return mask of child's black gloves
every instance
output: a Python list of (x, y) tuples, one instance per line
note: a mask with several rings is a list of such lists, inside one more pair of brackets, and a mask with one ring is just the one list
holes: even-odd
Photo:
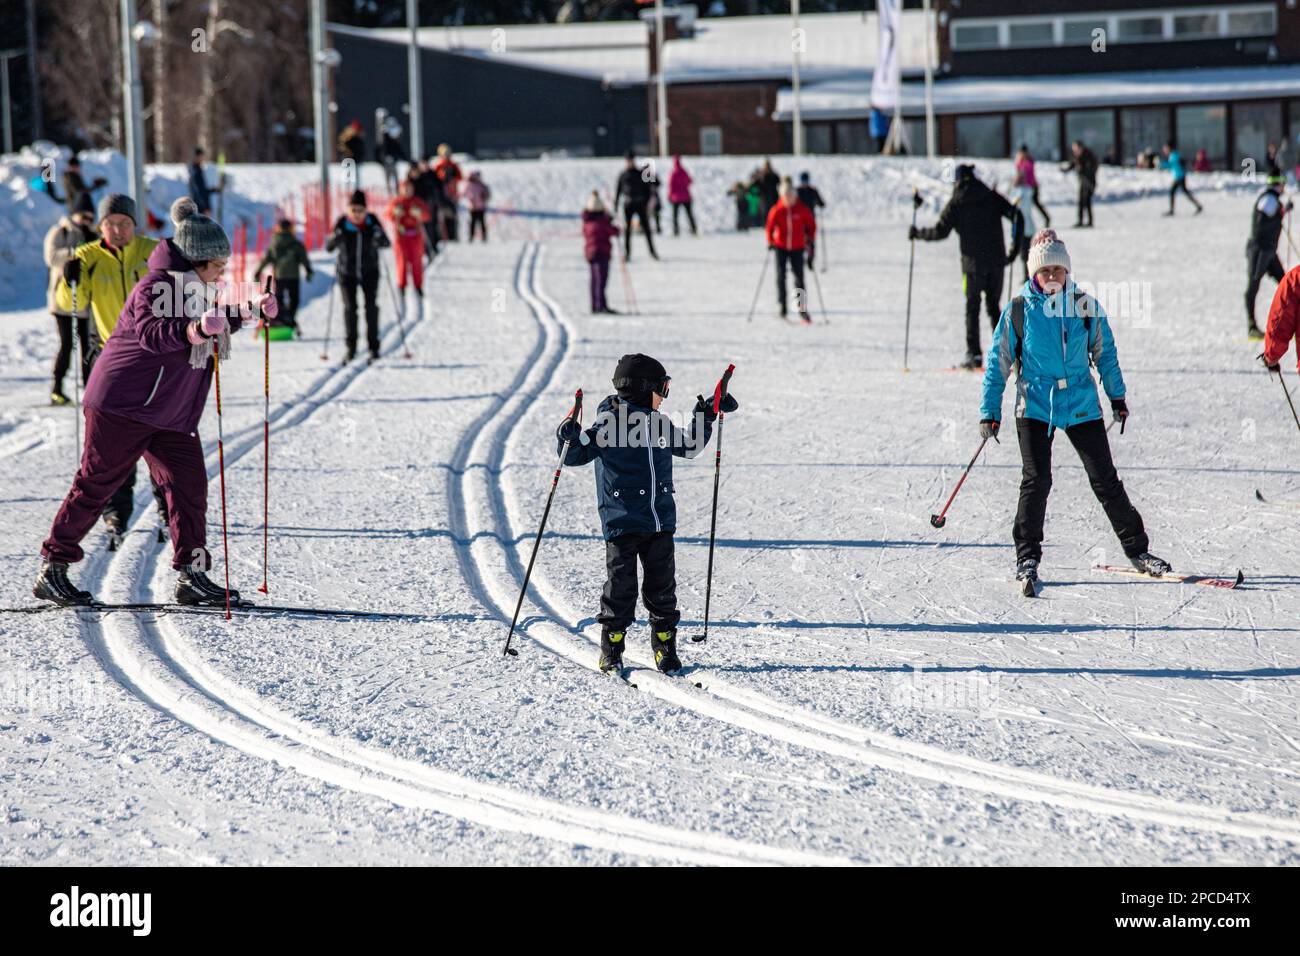
[[(712, 399), (707, 399), (702, 395), (697, 397), (697, 403), (694, 410), (694, 414), (703, 414), (707, 422), (713, 422), (716, 418)], [(730, 414), (738, 409), (738, 403), (730, 393), (724, 395), (720, 404), (722, 412)]]
[(566, 444), (573, 444), (577, 442), (581, 434), (581, 427), (579, 423), (572, 418), (566, 418), (557, 429), (556, 434), (559, 441)]

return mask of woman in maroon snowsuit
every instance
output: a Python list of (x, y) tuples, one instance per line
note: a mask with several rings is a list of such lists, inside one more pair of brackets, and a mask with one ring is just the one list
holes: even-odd
[[(86, 427), (81, 465), (40, 552), (45, 560), (33, 591), (36, 597), (62, 604), (91, 604), (93, 595), (70, 584), (66, 565), (82, 560), (81, 540), (94, 525), (106, 501), (142, 455), (168, 502), (174, 567), (179, 572), (174, 599), (187, 604), (223, 604), (227, 593), (205, 576), (212, 563), (206, 547), (207, 478), (202, 444), (197, 431), (213, 375), (213, 350), (223, 359), (229, 356), (229, 335), (251, 316), (251, 306), (215, 305), (219, 279), (230, 256), (229, 240), (219, 223), (199, 214), (193, 201), (184, 197), (171, 206), (176, 235), (158, 244), (148, 260), (149, 270), (128, 298), (115, 328), (91, 374), (83, 402)], [(278, 313), (274, 294), (266, 294), (257, 303), (267, 317)]]
[(617, 314), (607, 303), (605, 294), (609, 271), (613, 237), (619, 235), (620, 231), (606, 211), (599, 194), (594, 189), (582, 215), (585, 254), (590, 270), (590, 287), (591, 309), (593, 314)]

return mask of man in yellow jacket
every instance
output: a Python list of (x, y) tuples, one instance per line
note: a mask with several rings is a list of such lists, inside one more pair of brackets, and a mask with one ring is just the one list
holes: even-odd
[[(60, 310), (72, 311), (72, 283), (76, 282), (77, 310), (89, 307), (93, 320), (90, 337), (94, 343), (86, 367), (92, 367), (95, 359), (116, 326), (120, 312), (134, 287), (148, 271), (148, 259), (160, 240), (136, 234), (136, 204), (128, 195), (108, 194), (99, 201), (98, 210), (100, 239), (80, 245), (63, 266), (63, 274), (55, 289), (55, 305)], [(103, 517), (110, 532), (110, 550), (115, 550), (131, 518), (136, 474), (133, 470), (105, 507)], [(168, 526), (166, 503), (161, 491), (155, 483), (153, 489), (161, 521), (160, 531)]]

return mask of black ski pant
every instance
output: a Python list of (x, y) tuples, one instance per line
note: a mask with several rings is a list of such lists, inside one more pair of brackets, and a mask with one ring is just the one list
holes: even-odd
[(777, 298), (781, 314), (785, 315), (787, 310), (786, 272), (788, 267), (793, 274), (797, 312), (806, 312), (807, 302), (804, 273), (804, 250), (788, 250), (773, 246), (775, 254), (775, 270), (777, 289)]
[(1085, 225), (1093, 226), (1092, 200), (1095, 189), (1095, 183), (1086, 180), (1079, 182), (1076, 225)]
[(486, 221), (485, 220), (486, 210), (471, 210), (470, 215), (468, 241), (472, 243), (477, 229), (479, 233), (483, 242), (487, 241)]
[(1255, 326), (1255, 304), (1260, 284), (1265, 275), (1269, 275), (1277, 282), (1281, 282), (1286, 274), (1275, 249), (1260, 249), (1252, 242), (1247, 245), (1248, 284), (1245, 296), (1245, 302), (1249, 323)]
[[(1084, 466), (1093, 491), (1108, 517), (1126, 556), (1131, 558), (1148, 551), (1149, 544), (1141, 516), (1131, 503), (1114, 467), (1105, 426), (1100, 418), (1064, 430)], [(1019, 501), (1013, 532), (1018, 562), (1028, 559), (1040, 560), (1047, 502), (1052, 483), (1051, 464), (1053, 433), (1046, 423), (1035, 419), (1020, 418), (1015, 421), (1022, 458), (1022, 478)]]
[(632, 226), (634, 218), (639, 219), (642, 231), (645, 237), (651, 255), (657, 258), (646, 202), (636, 203), (624, 202), (624, 214), (625, 226), (624, 233), (625, 255), (630, 261), (632, 240)]
[(380, 348), (378, 306), (378, 293), (379, 275), (377, 271), (363, 271), (360, 280), (354, 275), (345, 275), (339, 278), (339, 286), (342, 299), (345, 325), (345, 342), (348, 355), (355, 354), (358, 338), (358, 285), (365, 298), (365, 313), (368, 347), (371, 354), (377, 355)]
[(675, 236), (680, 234), (679, 229), (679, 210), (684, 210), (689, 224), (690, 230), (693, 235), (697, 233), (697, 229), (691, 202), (672, 202), (672, 217), (673, 233)]
[(296, 315), (300, 302), (300, 280), (296, 278), (280, 278), (275, 279), (276, 289), (276, 295), (279, 306), (279, 311), (275, 320), (272, 320), (272, 324), (288, 326), (296, 329)]
[(1190, 192), (1187, 187), (1185, 177), (1174, 181), (1171, 186), (1169, 193), (1170, 213), (1173, 213), (1175, 206), (1175, 195), (1181, 190), (1198, 210), (1202, 208), (1201, 205)]
[(967, 272), (963, 273), (963, 285), (966, 299), (965, 308), (967, 347), (967, 355), (983, 355), (979, 323), (979, 311), (981, 294), (984, 299), (985, 310), (989, 318), (991, 328), (995, 329), (1001, 312), (1001, 298), (1004, 276), (1001, 268), (990, 271)]
[(652, 632), (675, 628), (680, 620), (676, 594), (674, 541), (672, 531), (646, 533), (623, 533), (606, 542), (607, 579), (602, 595), (599, 623), (612, 631), (626, 631), (634, 621), (637, 590), (637, 562), (639, 558), (643, 574), (641, 593), (643, 603), (649, 615)]
[[(71, 365), (74, 342), (72, 334), (72, 315), (54, 314), (59, 338), (59, 346), (53, 370), (53, 390), (61, 392), (65, 377)], [(76, 333), (80, 343), (81, 384), (85, 386), (93, 359), (91, 353), (91, 344), (88, 338), (88, 318), (81, 317), (76, 320)]]
[[(1042, 215), (1044, 219), (1044, 227), (1050, 227), (1050, 216), (1040, 200), (1039, 187), (1035, 185), (1032, 189), (1032, 204)], [(1028, 246), (1028, 236), (1024, 245)]]

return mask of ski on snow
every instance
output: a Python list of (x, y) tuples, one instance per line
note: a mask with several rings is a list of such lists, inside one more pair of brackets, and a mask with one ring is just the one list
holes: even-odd
[[(634, 682), (634, 675), (639, 671), (656, 674), (663, 673), (654, 668), (635, 665), (625, 665), (617, 669), (603, 672), (621, 681), (633, 689), (639, 689), (638, 684)], [(697, 688), (703, 689), (703, 684), (685, 676), (684, 680)], [(662, 675), (669, 678), (682, 678), (682, 671)]]
[[(61, 605), (53, 603), (33, 606), (0, 608), (0, 613), (24, 613), (29, 614), (61, 611), (163, 613), (225, 614), (225, 605), (187, 605), (175, 603), (134, 602), (112, 603), (97, 603), (82, 605)], [(273, 615), (295, 615), (307, 617), (331, 617), (376, 620), (431, 620), (430, 616), (412, 613), (352, 610), (331, 608), (319, 608), (255, 604), (243, 600), (230, 604), (231, 612)]]
[(1270, 498), (1265, 498), (1260, 490), (1256, 489), (1254, 493), (1257, 500), (1262, 503), (1276, 506), (1292, 508), (1300, 508), (1300, 501), (1279, 500)]
[(1157, 582), (1195, 584), (1226, 589), (1234, 589), (1244, 582), (1244, 573), (1238, 569), (1234, 578), (1206, 576), (1202, 575), (1184, 575), (1169, 573), (1157, 577), (1130, 567), (1096, 565), (1093, 570), (1124, 574)]

